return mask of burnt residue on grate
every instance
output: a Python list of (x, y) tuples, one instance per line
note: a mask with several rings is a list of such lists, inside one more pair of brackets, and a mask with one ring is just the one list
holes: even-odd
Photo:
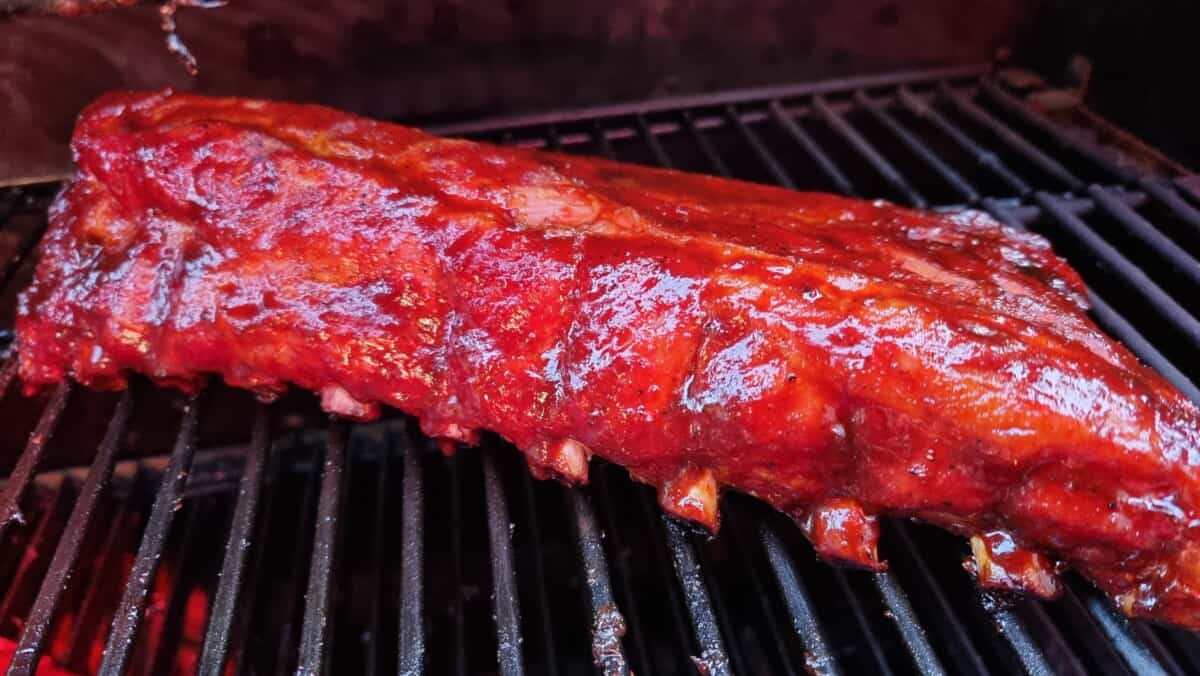
[[(0, 449), (0, 515), (9, 515), (0, 535), (0, 654), (15, 654), (7, 673), (29, 674), (50, 663), (78, 673), (123, 669), (128, 673), (280, 673), (726, 674), (877, 673), (1183, 674), (1200, 672), (1200, 642), (1192, 633), (1126, 620), (1077, 578), (1056, 604), (980, 594), (959, 564), (966, 551), (960, 538), (923, 526), (889, 521), (880, 546), (892, 567), (878, 575), (824, 565), (790, 522), (749, 497), (725, 496), (726, 526), (716, 538), (696, 533), (658, 513), (651, 489), (631, 481), (623, 469), (597, 461), (586, 488), (531, 481), (520, 455), (497, 439), (446, 459), (400, 415), (367, 426), (328, 421), (310, 395), (296, 392), (265, 408), (214, 382), (201, 404), (142, 383), (125, 394), (96, 393), (71, 384), (26, 398), (16, 380), (11, 330), (16, 292), (28, 279), (54, 183), (0, 190)], [(1087, 145), (1087, 135), (1063, 132), (982, 68), (959, 68), (776, 87), (456, 125), (439, 131), (480, 139), (582, 153), (808, 189), (884, 198), (914, 206), (983, 209), (1016, 228), (1031, 228), (1049, 237), (1087, 280), (1096, 321), (1196, 401), (1200, 323), (1197, 235), (1200, 219), (1195, 177), (1142, 173)]]

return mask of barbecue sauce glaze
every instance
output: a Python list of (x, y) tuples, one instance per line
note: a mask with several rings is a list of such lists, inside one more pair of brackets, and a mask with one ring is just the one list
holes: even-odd
[(973, 538), (971, 568), (985, 585), (1055, 595), (1057, 563), (1078, 569), (1111, 595), (1125, 612), (1200, 628), (1200, 548), (1197, 544), (1198, 413), (1189, 401), (1088, 321), (1082, 282), (1040, 237), (1005, 228), (977, 213), (941, 215), (670, 171), (452, 140), (317, 107), (161, 93), (108, 94), (82, 113), (73, 142), (79, 174), (54, 204), (34, 283), (21, 296), (18, 325), (21, 376), (30, 391), (70, 375), (95, 387), (122, 388), (130, 370), (187, 390), (210, 372), (268, 398), (292, 384), (319, 392), (327, 409), (353, 418), (373, 419), (382, 403), (414, 414), (430, 436), (471, 443), (486, 429), (522, 448), (538, 472), (583, 482), (592, 453), (623, 465), (638, 479), (657, 485), (665, 509), (716, 528), (718, 492), (726, 486), (753, 494), (795, 517), (822, 556), (870, 568), (884, 568), (876, 552), (878, 514), (913, 516)]

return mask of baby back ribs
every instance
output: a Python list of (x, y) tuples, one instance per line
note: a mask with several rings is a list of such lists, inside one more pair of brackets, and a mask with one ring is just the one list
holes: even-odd
[(718, 491), (728, 487), (754, 494), (795, 518), (822, 556), (879, 570), (877, 515), (903, 515), (931, 522), (972, 538), (971, 568), (983, 585), (1055, 595), (1058, 563), (1081, 570), (1129, 613), (1200, 628), (1199, 413), (1189, 401), (1088, 321), (1081, 280), (1038, 236), (1014, 231), (976, 213), (945, 215), (642, 167), (447, 139), (322, 108), (161, 92), (108, 94), (82, 113), (73, 143), (79, 173), (54, 204), (34, 283), (21, 297), (18, 325), (21, 376), (30, 390), (69, 376), (96, 387), (120, 388), (131, 371), (187, 389), (211, 373), (270, 398), (290, 383), (319, 392), (327, 410), (368, 420), (385, 404), (411, 413), (432, 436), (471, 443), (480, 429), (498, 433), (525, 452), (536, 471), (582, 482), (592, 453), (625, 466), (634, 477), (657, 486), (665, 510), (716, 528)]

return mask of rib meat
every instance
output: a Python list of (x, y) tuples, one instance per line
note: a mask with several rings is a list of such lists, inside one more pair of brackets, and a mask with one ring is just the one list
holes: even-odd
[(481, 429), (497, 433), (525, 452), (536, 471), (582, 482), (592, 453), (625, 466), (634, 477), (657, 486), (665, 509), (716, 528), (718, 491), (728, 487), (758, 496), (796, 519), (822, 556), (879, 570), (877, 515), (904, 515), (941, 525), (972, 539), (969, 567), (985, 585), (1055, 595), (1059, 563), (1080, 570), (1129, 613), (1200, 628), (1200, 545), (1197, 537), (1198, 409), (1088, 321), (1081, 280), (1038, 236), (1010, 230), (977, 213), (943, 215), (630, 165), (451, 140), (318, 107), (161, 93), (109, 94), (82, 113), (73, 142), (79, 173), (54, 205), (35, 280), (20, 300), (20, 373), (31, 390), (70, 375), (94, 387), (121, 388), (129, 371), (189, 389), (211, 372), (269, 398), (291, 384), (319, 392), (327, 409), (355, 418), (372, 419), (382, 403), (418, 416), (425, 433), (471, 443)]

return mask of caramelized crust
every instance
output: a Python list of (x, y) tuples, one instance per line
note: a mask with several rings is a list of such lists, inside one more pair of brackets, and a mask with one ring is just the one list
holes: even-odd
[(752, 493), (797, 518), (821, 555), (876, 569), (877, 515), (913, 516), (976, 538), (974, 569), (984, 584), (1053, 594), (1056, 562), (1078, 569), (1118, 600), (1125, 612), (1200, 628), (1200, 549), (1197, 545), (1197, 409), (1087, 319), (1081, 281), (1043, 240), (972, 213), (944, 215), (636, 166), (443, 139), (317, 107), (161, 93), (111, 93), (84, 111), (73, 139), (79, 174), (54, 205), (35, 281), (21, 298), (18, 332), (23, 380), (31, 390), (70, 375), (91, 386), (120, 388), (131, 370), (186, 389), (211, 372), (269, 398), (291, 383), (320, 393), (326, 408), (354, 418), (374, 418), (383, 404), (414, 414), (431, 436), (472, 443), (481, 429), (496, 432), (526, 452), (541, 472), (583, 482), (592, 454), (622, 464), (636, 477), (659, 487), (664, 507), (715, 528), (717, 495), (725, 486)]

